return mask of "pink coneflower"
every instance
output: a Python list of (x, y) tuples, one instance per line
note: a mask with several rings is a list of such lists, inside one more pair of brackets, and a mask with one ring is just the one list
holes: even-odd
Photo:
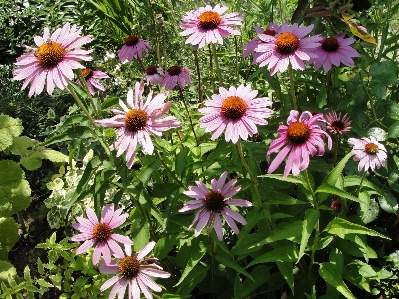
[(323, 39), (320, 46), (314, 49), (314, 53), (319, 56), (317, 58), (313, 58), (308, 62), (310, 63), (314, 62), (314, 69), (316, 70), (323, 66), (325, 72), (329, 71), (332, 65), (339, 66), (341, 62), (345, 65), (350, 66), (354, 66), (354, 62), (351, 57), (360, 57), (360, 54), (356, 50), (349, 46), (351, 44), (355, 42), (356, 40), (352, 38), (344, 38), (345, 33), (341, 33), (334, 37), (328, 37)]
[(146, 80), (146, 83), (147, 85), (151, 83), (152, 84), (156, 85), (161, 83), (165, 75), (163, 70), (161, 67), (149, 66), (145, 71), (144, 75), (143, 80)]
[(191, 83), (190, 73), (191, 73), (189, 69), (175, 65), (169, 68), (168, 69), (161, 83), (160, 82), (161, 87), (165, 87), (167, 89), (171, 90), (178, 84), (181, 89), (185, 88), (185, 84), (190, 85)]
[(232, 187), (238, 180), (234, 179), (224, 184), (227, 177), (227, 172), (223, 172), (218, 180), (214, 179), (210, 182), (213, 190), (209, 191), (205, 184), (199, 181), (196, 181), (197, 186), (189, 186), (189, 191), (182, 192), (186, 195), (195, 199), (185, 203), (183, 207), (179, 212), (184, 212), (203, 207), (196, 215), (194, 220), (189, 229), (197, 224), (194, 235), (196, 238), (207, 224), (210, 230), (213, 221), (215, 230), (219, 240), (223, 239), (222, 223), (221, 222), (219, 214), (224, 218), (234, 233), (239, 234), (239, 230), (234, 221), (239, 222), (244, 225), (246, 224), (246, 220), (238, 213), (229, 208), (228, 205), (249, 207), (253, 204), (247, 200), (237, 199), (224, 200), (238, 193), (242, 186)]
[[(105, 73), (101, 71), (93, 70), (89, 68), (86, 68), (82, 70), (82, 74), (86, 81), (89, 92), (94, 96), (95, 92), (94, 87), (104, 92), (105, 88), (98, 80), (95, 79), (105, 79), (110, 77)], [(77, 80), (77, 83), (80, 84), (80, 80)]]
[(180, 28), (185, 29), (179, 36), (184, 36), (191, 35), (186, 41), (185, 44), (199, 45), (199, 49), (210, 43), (216, 43), (223, 44), (223, 37), (227, 37), (231, 34), (235, 35), (239, 35), (240, 31), (231, 26), (234, 25), (240, 26), (242, 23), (242, 19), (237, 12), (224, 15), (221, 15), (229, 8), (226, 6), (221, 6), (218, 4), (213, 8), (209, 5), (201, 7), (197, 10), (193, 10), (186, 13), (186, 15), (182, 17), (183, 24), (180, 24)]
[(212, 100), (204, 101), (207, 107), (199, 109), (199, 112), (207, 114), (199, 119), (200, 127), (205, 129), (206, 132), (213, 132), (211, 139), (214, 140), (220, 136), (225, 130), (225, 140), (236, 143), (240, 137), (244, 140), (248, 140), (248, 136), (252, 136), (257, 133), (257, 129), (256, 125), (265, 125), (269, 122), (263, 119), (272, 116), (273, 110), (265, 107), (273, 105), (268, 97), (256, 98), (258, 90), (251, 90), (251, 85), (246, 86), (243, 84), (236, 88), (233, 86), (228, 90), (222, 87), (219, 88), (219, 94), (212, 95)]
[(115, 211), (114, 210), (114, 205), (110, 204), (105, 206), (102, 211), (101, 218), (101, 222), (99, 222), (95, 213), (91, 208), (86, 208), (86, 214), (88, 219), (81, 217), (76, 217), (78, 223), (71, 225), (81, 233), (74, 236), (69, 240), (74, 241), (86, 241), (77, 249), (76, 254), (80, 254), (85, 252), (96, 244), (93, 255), (92, 261), (94, 266), (98, 263), (102, 254), (106, 263), (111, 263), (111, 253), (119, 255), (123, 254), (121, 247), (114, 241), (116, 241), (126, 245), (132, 245), (133, 243), (129, 238), (112, 232), (112, 230), (118, 227), (124, 223), (129, 215), (126, 213), (122, 213), (123, 209), (121, 208)]
[(332, 111), (324, 116), (327, 123), (327, 129), (334, 134), (343, 134), (341, 133), (350, 131), (351, 127), (350, 128), (351, 121), (348, 114), (345, 114), (342, 118), (340, 113), (337, 115), (336, 111)]
[(75, 24), (71, 27), (67, 22), (62, 28), (58, 28), (51, 36), (48, 27), (44, 28), (43, 36), (35, 36), (34, 40), (37, 47), (24, 46), (32, 52), (20, 56), (15, 64), (19, 67), (15, 68), (13, 80), (25, 80), (21, 89), (25, 89), (30, 82), (31, 84), (28, 96), (38, 95), (43, 91), (45, 83), (47, 85), (47, 93), (51, 95), (56, 86), (62, 90), (68, 85), (68, 82), (74, 78), (73, 69), (86, 68), (77, 61), (81, 60), (88, 61), (92, 60), (90, 54), (93, 50), (81, 50), (81, 46), (93, 40), (93, 36), (80, 36), (82, 28), (77, 28)]
[(149, 41), (141, 39), (137, 36), (130, 36), (125, 39), (125, 45), (119, 50), (118, 55), (119, 58), (122, 63), (126, 60), (130, 62), (134, 59), (141, 59), (144, 51), (147, 52), (151, 48), (149, 42)]
[[(248, 56), (253, 53), (255, 54), (254, 55), (253, 63), (255, 63), (257, 58), (262, 54), (259, 53), (254, 53), (258, 45), (263, 42), (259, 37), (258, 35), (240, 49), (244, 50), (243, 56), (244, 58)], [(256, 26), (254, 26), (255, 31), (259, 34), (263, 34), (272, 36), (276, 36), (280, 31), (280, 26), (274, 23), (269, 23), (266, 29)]]
[(387, 159), (387, 152), (384, 146), (380, 143), (372, 136), (369, 138), (364, 137), (360, 139), (352, 138), (348, 138), (348, 142), (354, 145), (352, 152), (355, 161), (359, 161), (358, 167), (358, 171), (362, 171), (362, 167), (366, 171), (371, 168), (372, 171), (381, 167), (384, 166)]
[(129, 170), (133, 164), (136, 149), (139, 142), (144, 153), (152, 155), (154, 148), (149, 132), (161, 138), (162, 132), (173, 128), (177, 128), (183, 124), (172, 116), (168, 116), (161, 119), (157, 119), (167, 112), (172, 104), (172, 102), (164, 102), (169, 92), (164, 92), (160, 93), (153, 98), (153, 91), (150, 92), (144, 104), (142, 96), (144, 89), (143, 85), (136, 81), (135, 88), (135, 100), (133, 103), (133, 90), (129, 90), (127, 96), (128, 108), (123, 101), (118, 100), (122, 110), (114, 109), (110, 110), (117, 114), (113, 117), (108, 119), (96, 120), (95, 123), (105, 127), (118, 127), (118, 139), (111, 148), (118, 149), (117, 158), (124, 152), (126, 152), (126, 159)]
[(100, 288), (101, 293), (114, 285), (109, 295), (108, 299), (114, 299), (119, 292), (118, 298), (123, 298), (128, 286), (128, 299), (140, 299), (140, 288), (141, 291), (147, 299), (152, 299), (153, 297), (149, 289), (151, 289), (156, 292), (161, 292), (162, 288), (152, 280), (149, 276), (164, 278), (170, 278), (170, 273), (161, 270), (164, 269), (153, 262), (159, 259), (155, 258), (147, 258), (146, 256), (154, 247), (156, 243), (154, 242), (150, 242), (141, 250), (133, 255), (132, 254), (131, 246), (125, 246), (125, 250), (126, 254), (116, 255), (120, 260), (117, 264), (114, 260), (110, 264), (106, 264), (101, 261), (99, 268), (100, 271), (107, 274), (117, 274), (109, 279)]
[(320, 46), (320, 42), (323, 38), (319, 36), (304, 37), (312, 31), (314, 25), (298, 27), (298, 24), (293, 24), (290, 28), (287, 22), (281, 26), (279, 34), (275, 36), (264, 34), (260, 34), (259, 37), (262, 43), (254, 50), (260, 54), (255, 61), (260, 63), (260, 67), (267, 65), (269, 70), (271, 70), (271, 75), (274, 75), (278, 71), (283, 72), (287, 70), (290, 63), (293, 69), (304, 70), (304, 62), (317, 57), (314, 51), (316, 47)]
[(327, 137), (328, 143), (328, 149), (330, 150), (332, 146), (332, 142), (331, 138), (320, 126), (323, 120), (323, 114), (312, 115), (309, 111), (302, 112), (298, 120), (299, 112), (291, 109), (290, 115), (287, 120), (288, 126), (284, 125), (280, 125), (277, 132), (278, 134), (278, 138), (270, 143), (269, 149), (267, 153), (267, 161), (269, 162), (271, 154), (277, 152), (278, 154), (270, 165), (267, 173), (273, 173), (284, 160), (287, 155), (288, 157), (284, 171), (284, 178), (286, 178), (291, 171), (295, 177), (309, 166), (309, 156), (319, 155), (320, 156), (324, 155), (324, 137)]

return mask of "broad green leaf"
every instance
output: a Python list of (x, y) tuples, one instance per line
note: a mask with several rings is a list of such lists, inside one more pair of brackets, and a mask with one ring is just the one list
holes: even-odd
[[(351, 152), (344, 157), (342, 159), (337, 165), (327, 176), (324, 180), (322, 184), (328, 184), (332, 186), (335, 186), (338, 179), (340, 177), (343, 170), (347, 162), (350, 158), (352, 156)], [(320, 202), (321, 202), (328, 198), (328, 194), (320, 194), (318, 195)]]
[(350, 299), (356, 299), (351, 292), (342, 279), (340, 275), (333, 264), (326, 262), (320, 264), (319, 273), (322, 278), (329, 284), (336, 288), (339, 292), (347, 298)]
[(22, 166), (31, 171), (35, 170), (41, 167), (42, 163), (42, 159), (44, 159), (45, 158), (42, 152), (33, 152), (31, 155), (27, 156), (22, 156), (20, 162)]
[(0, 235), (0, 260), (8, 260), (8, 252), (12, 249), (19, 239), (18, 230), (18, 226), (12, 217), (3, 218), (5, 217), (1, 218), (0, 219), (0, 232), (2, 232)]
[(302, 201), (285, 194), (284, 193), (276, 192), (272, 190), (268, 190), (264, 197), (265, 203), (265, 204), (270, 205), (290, 205), (303, 204), (307, 204), (307, 202)]
[(0, 163), (0, 188), (15, 188), (20, 185), (22, 180), (24, 177), (24, 172), (16, 162), (9, 160), (1, 160)]
[(7, 278), (9, 274), (12, 278), (14, 278), (18, 275), (17, 274), (16, 270), (12, 264), (7, 261), (4, 261), (0, 260), (0, 282), (3, 281), (7, 281)]
[(353, 196), (347, 192), (334, 186), (330, 185), (325, 183), (325, 184), (320, 185), (315, 192), (318, 193), (324, 193), (333, 194), (339, 196), (343, 198), (349, 199), (356, 202), (360, 202), (361, 199)]
[(355, 265), (357, 268), (359, 274), (363, 277), (372, 278), (370, 277), (375, 277), (377, 276), (377, 272), (369, 265), (359, 260), (356, 260), (349, 264), (351, 265)]
[(370, 198), (369, 208), (367, 212), (362, 216), (362, 221), (366, 224), (367, 224), (377, 219), (380, 209), (379, 205), (374, 198)]
[(394, 123), (389, 127), (388, 132), (388, 137), (391, 138), (398, 138), (399, 136), (399, 121), (398, 121)]
[(174, 286), (176, 286), (180, 285), (194, 268), (205, 254), (206, 252), (206, 247), (203, 242), (199, 242), (199, 246), (191, 251), (191, 254), (189, 259), (180, 279), (176, 285)]
[(293, 267), (293, 263), (291, 262), (284, 262), (276, 261), (276, 263), (282, 276), (283, 276), (287, 283), (290, 287), (292, 291), (293, 295), (294, 293), (294, 286)]
[(331, 234), (339, 235), (354, 234), (365, 234), (371, 236), (381, 237), (382, 238), (389, 239), (389, 238), (373, 230), (367, 228), (361, 225), (360, 225), (353, 223), (341, 218), (336, 218), (331, 221), (330, 222), (324, 230), (325, 231)]
[(24, 178), (17, 187), (13, 188), (9, 188), (8, 186), (4, 186), (0, 185), (0, 217), (8, 217), (14, 215), (15, 213), (28, 208), (31, 202), (31, 190), (28, 182)]
[(375, 84), (380, 84), (386, 86), (397, 83), (397, 77), (395, 73), (399, 64), (395, 61), (391, 60), (387, 61), (382, 61), (373, 63), (370, 68), (370, 75), (372, 78), (372, 82)]
[(398, 210), (398, 203), (397, 199), (393, 196), (393, 194), (389, 192), (384, 190), (383, 194), (379, 195), (378, 194), (378, 199), (381, 209), (382, 209), (386, 212), (395, 214)]
[(260, 175), (259, 177), (271, 178), (276, 179), (282, 181), (289, 182), (291, 183), (304, 185), (305, 183), (300, 177), (296, 177), (291, 175), (288, 175), (284, 180), (283, 175), (279, 174), (267, 174), (265, 175)]
[(254, 268), (250, 273), (250, 275), (256, 280), (254, 281), (250, 280), (252, 279), (247, 278), (241, 285), (241, 282), (239, 288), (240, 290), (240, 294), (235, 294), (236, 298), (243, 298), (249, 294), (257, 288), (266, 282), (269, 276), (270, 276), (268, 267), (264, 265), (259, 265)]
[(3, 151), (12, 145), (14, 138), (18, 136), (22, 133), (23, 129), (22, 123), (20, 119), (15, 119), (9, 116), (5, 115), (0, 115), (0, 151)]
[(215, 259), (223, 265), (224, 265), (246, 276), (255, 282), (254, 278), (244, 269), (236, 262), (232, 256), (225, 253), (221, 253), (223, 254), (216, 254)]
[(208, 272), (208, 267), (205, 267), (201, 265), (196, 265), (188, 274), (185, 278), (179, 281), (180, 285), (178, 289), (178, 293), (183, 296), (186, 295), (190, 295), (192, 290), (207, 276)]
[(319, 218), (320, 214), (319, 210), (312, 209), (308, 209), (305, 213), (305, 218), (303, 223), (302, 236), (299, 253), (298, 256), (297, 264), (299, 261), (302, 257), (305, 251), (309, 238), (310, 237), (312, 233), (316, 223)]
[(360, 191), (358, 196), (360, 201), (361, 201), (360, 206), (361, 214), (362, 220), (369, 211), (370, 203), (370, 196), (368, 192), (364, 191)]
[(291, 240), (300, 236), (302, 232), (303, 221), (296, 221), (285, 226), (283, 229), (276, 232), (272, 235), (265, 238), (264, 234), (252, 234), (248, 235), (241, 241), (237, 242), (236, 246), (230, 251), (234, 255), (244, 254), (256, 251), (262, 246), (266, 244), (271, 243), (275, 241), (286, 239)]
[(331, 251), (329, 257), (330, 262), (335, 266), (335, 268), (339, 274), (341, 276), (342, 276), (344, 265), (344, 256), (340, 250), (336, 248), (332, 250)]
[(10, 150), (12, 154), (21, 156), (27, 154), (29, 148), (34, 148), (35, 144), (33, 140), (30, 138), (26, 136), (17, 136), (13, 141), (12, 146), (11, 144)]
[(66, 161), (68, 157), (60, 152), (54, 150), (48, 149), (46, 149), (42, 151), (42, 153), (45, 159), (47, 159), (55, 163), (61, 163), (66, 162)]
[(150, 239), (149, 224), (146, 222), (142, 222), (142, 226), (141, 227), (138, 231), (134, 231), (132, 235), (132, 239), (134, 244), (134, 249), (136, 252), (142, 249), (148, 242), (149, 244)]
[(279, 261), (282, 262), (295, 262), (298, 258), (298, 250), (294, 244), (286, 246), (279, 247), (264, 254), (258, 257), (253, 261), (247, 265), (247, 268), (257, 264), (264, 263)]
[(48, 145), (62, 142), (77, 139), (77, 138), (81, 139), (85, 139), (89, 138), (94, 135), (92, 130), (89, 127), (85, 126), (76, 126), (68, 129), (64, 132), (60, 134), (47, 139), (46, 141), (41, 144), (42, 145)]
[(367, 245), (367, 240), (365, 235), (346, 234), (344, 237), (345, 240), (349, 240), (355, 244), (351, 245), (353, 244), (348, 244), (348, 252), (352, 255), (358, 257), (364, 257), (365, 261), (368, 262), (370, 258), (371, 259), (377, 258), (377, 254), (376, 253), (371, 247)]

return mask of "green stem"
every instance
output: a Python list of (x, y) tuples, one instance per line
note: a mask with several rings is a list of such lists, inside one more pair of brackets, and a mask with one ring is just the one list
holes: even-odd
[(213, 93), (216, 93), (216, 90), (214, 80), (214, 76), (213, 61), (213, 57), (211, 47), (208, 43), (209, 54), (210, 60), (210, 75), (212, 87)]
[(378, 120), (374, 105), (374, 102), (366, 87), (364, 82), (364, 78), (362, 72), (362, 70), (360, 70), (359, 74), (361, 82), (362, 87), (364, 90), (366, 94), (372, 110), (373, 120), (376, 123), (387, 130), (390, 129)]
[(180, 89), (180, 96), (186, 111), (188, 115), (189, 120), (192, 131), (194, 135), (196, 142), (198, 148), (199, 146), (199, 141), (197, 136), (195, 130), (190, 113), (187, 106), (183, 93), (182, 89)]
[(139, 58), (137, 59), (143, 72), (144, 74), (146, 70), (146, 69), (141, 59)]
[(68, 84), (67, 87), (71, 94), (74, 98), (79, 106), (89, 119), (91, 123), (92, 123), (95, 128), (96, 126), (93, 119), (88, 111), (84, 106), (82, 102), (80, 101), (79, 97), (78, 97), (70, 84)]
[(288, 68), (289, 72), (290, 82), (291, 92), (293, 104), (293, 110), (297, 110), (297, 100), (295, 90), (295, 83), (294, 79), (292, 66), (290, 62)]
[(215, 61), (215, 65), (219, 81), (219, 86), (221, 86), (223, 85), (221, 71), (219, 66), (218, 59), (216, 51), (216, 47), (214, 43), (213, 42), (211, 47), (212, 49), (212, 53), (214, 57)]
[(359, 185), (356, 191), (357, 196), (358, 196), (363, 182), (367, 174), (367, 171), (364, 171), (364, 172)]
[(165, 30), (164, 26), (165, 28), (163, 21), (161, 24), (162, 35), (162, 39), (163, 55), (163, 66), (165, 70), (166, 68), (167, 54), (165, 44)]
[(88, 88), (87, 82), (84, 77), (82, 71), (79, 70), (78, 73), (79, 80), (84, 86), (88, 93), (88, 96), (94, 111), (96, 115), (97, 119), (100, 119), (100, 116), (97, 109), (91, 94)]
[(194, 53), (196, 69), (198, 78), (198, 92), (199, 102), (201, 105), (203, 101), (202, 94), (202, 84), (200, 70), (198, 57), (198, 53), (197, 50), (194, 50), (193, 53)]
[(162, 65), (161, 63), (160, 52), (159, 41), (156, 27), (156, 23), (154, 13), (152, 7), (151, 0), (148, 0), (149, 7), (152, 19), (154, 30), (154, 35), (156, 44), (157, 54), (158, 65), (160, 66)]
[(15, 214), (17, 214), (18, 222), (19, 222), (22, 233), (24, 236), (27, 232), (25, 222), (23, 217), (20, 211), (19, 211)]
[(278, 75), (277, 76), (277, 73), (275, 77), (278, 88), (276, 91), (277, 92), (277, 96), (279, 100), (281, 107), (280, 112), (281, 116), (285, 116), (286, 115), (285, 110), (285, 105), (284, 100), (282, 96), (281, 87)]
[(242, 163), (245, 169), (248, 173), (253, 184), (258, 197), (260, 202), (260, 207), (261, 209), (264, 213), (267, 221), (269, 225), (271, 232), (274, 230), (269, 209), (269, 207), (264, 204), (262, 197), (257, 179), (251, 170), (246, 161), (242, 150), (242, 146), (239, 138), (237, 144), (237, 149)]
[(238, 76), (238, 54), (239, 50), (238, 47), (237, 36), (234, 36), (235, 52), (235, 79), (236, 77), (235, 82), (237, 83), (239, 79)]
[(158, 151), (156, 150), (154, 151), (156, 155), (160, 161), (163, 166), (164, 166), (167, 171), (173, 178), (183, 189), (187, 190), (187, 188), (183, 183), (176, 175), (168, 166), (162, 158)]
[(337, 164), (337, 155), (339, 144), (339, 138), (338, 134), (335, 134), (334, 151), (334, 168)]

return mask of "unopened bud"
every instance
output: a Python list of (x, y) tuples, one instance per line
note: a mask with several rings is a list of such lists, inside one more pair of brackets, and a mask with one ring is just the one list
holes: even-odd
[(340, 199), (334, 199), (331, 204), (332, 209), (336, 212), (340, 212), (344, 206), (344, 202)]

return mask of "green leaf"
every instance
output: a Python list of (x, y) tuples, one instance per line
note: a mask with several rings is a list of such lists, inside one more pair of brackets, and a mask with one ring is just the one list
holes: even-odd
[(14, 278), (18, 275), (17, 274), (16, 270), (12, 264), (7, 261), (4, 261), (0, 260), (0, 282), (3, 281), (7, 281), (8, 275), (9, 275), (13, 278)]
[(368, 211), (362, 216), (362, 221), (366, 224), (371, 222), (377, 219), (379, 212), (380, 208), (378, 203), (377, 203), (375, 199), (371, 198), (370, 199)]
[(16, 162), (9, 160), (1, 160), (0, 163), (0, 188), (15, 188), (21, 184), (21, 180), (22, 180), (24, 176), (24, 172)]
[(13, 141), (12, 146), (11, 144), (10, 150), (12, 154), (21, 156), (27, 154), (29, 148), (34, 148), (35, 144), (33, 140), (26, 136), (17, 136)]
[(18, 230), (18, 226), (14, 220), (14, 219), (10, 217), (6, 218), (2, 217), (4, 218), (0, 218), (0, 232), (3, 232), (3, 233), (0, 234), (0, 260), (8, 260), (8, 252), (12, 249), (19, 239)]
[(393, 194), (387, 191), (384, 191), (382, 195), (378, 195), (378, 199), (381, 209), (389, 213), (391, 213), (395, 214), (398, 210), (398, 203), (397, 199), (393, 196)]
[(276, 263), (278, 267), (281, 274), (286, 281), (288, 285), (289, 285), (291, 289), (293, 294), (294, 294), (294, 286), (293, 267), (293, 263), (288, 262), (284, 262), (276, 261)]
[(300, 251), (299, 249), (298, 259), (296, 263), (298, 263), (305, 251), (309, 238), (312, 233), (316, 223), (319, 218), (320, 214), (319, 210), (312, 209), (308, 209), (305, 213), (305, 218), (303, 224), (302, 237), (300, 245)]
[(347, 298), (350, 299), (356, 299), (351, 292), (342, 279), (340, 275), (333, 264), (331, 263), (325, 262), (320, 264), (319, 273), (322, 278), (329, 284), (336, 288), (339, 292)]
[(321, 185), (320, 185), (315, 192), (318, 193), (324, 193), (333, 194), (343, 198), (349, 199), (356, 202), (360, 202), (361, 204), (361, 198), (358, 198), (353, 196), (347, 192), (341, 189), (331, 185), (325, 183)]
[(388, 137), (391, 138), (398, 138), (399, 136), (399, 121), (398, 121), (394, 123), (389, 127), (388, 132)]
[(192, 270), (193, 270), (198, 263), (205, 254), (206, 252), (206, 247), (203, 242), (199, 242), (198, 247), (191, 251), (191, 254), (189, 259), (180, 279), (176, 285), (174, 286), (177, 286), (181, 284)]
[(183, 296), (184, 295), (190, 295), (191, 291), (207, 276), (208, 272), (208, 267), (205, 267), (200, 265), (196, 265), (185, 278), (184, 280), (179, 281), (180, 285), (178, 289), (178, 293)]
[(235, 261), (233, 257), (229, 255), (224, 253), (225, 254), (217, 254), (215, 257), (215, 259), (223, 265), (224, 265), (246, 276), (255, 282), (254, 278), (244, 269)]
[(341, 218), (336, 218), (331, 221), (330, 222), (324, 230), (325, 231), (331, 234), (339, 235), (352, 234), (365, 234), (371, 236), (381, 237), (382, 238), (389, 239), (389, 238), (373, 230), (367, 228), (361, 225), (355, 224)]
[(305, 182), (299, 177), (295, 177), (291, 175), (289, 175), (284, 179), (282, 174), (267, 174), (265, 175), (261, 175), (257, 177), (261, 177), (277, 179), (278, 180), (292, 183), (297, 184), (305, 185)]
[(134, 249), (136, 252), (140, 250), (149, 242), (150, 238), (149, 226), (147, 222), (141, 222), (142, 224), (142, 226), (139, 231), (135, 232), (136, 233), (132, 235), (132, 237), (134, 244)]
[(394, 60), (391, 60), (387, 61), (383, 61), (377, 62), (372, 64), (370, 68), (370, 74), (372, 78), (372, 83), (377, 85), (380, 84), (384, 86), (389, 86), (387, 85), (395, 84), (397, 81), (397, 77), (395, 73), (397, 69), (398, 65), (397, 62), (393, 61)]
[(262, 246), (266, 244), (271, 243), (275, 241), (286, 239), (291, 240), (300, 236), (301, 236), (302, 232), (303, 221), (296, 221), (285, 226), (283, 229), (276, 232), (272, 235), (266, 238), (261, 234), (252, 234), (245, 237), (245, 239), (239, 241), (236, 245), (231, 251), (232, 255), (244, 254), (252, 252), (258, 250)]
[(247, 265), (247, 268), (257, 264), (264, 263), (279, 261), (282, 262), (294, 262), (299, 259), (298, 258), (298, 250), (295, 245), (291, 244), (293, 245), (283, 246), (279, 247), (264, 254), (258, 257), (253, 261)]
[(3, 151), (12, 145), (14, 138), (18, 136), (22, 133), (23, 129), (22, 123), (20, 119), (15, 119), (6, 115), (0, 115), (0, 151)]
[(47, 139), (46, 141), (41, 144), (42, 145), (48, 145), (62, 142), (77, 139), (87, 139), (94, 135), (93, 131), (88, 127), (86, 126), (74, 126), (76, 127), (68, 128), (67, 130), (60, 134)]
[(254, 281), (248, 278), (241, 284), (240, 285), (239, 290), (240, 288), (240, 294), (235, 294), (236, 298), (243, 298), (262, 285), (267, 281), (270, 275), (269, 272), (269, 268), (264, 265), (259, 265), (254, 268), (250, 273), (250, 275), (256, 280)]
[(11, 216), (20, 211), (25, 209), (30, 206), (31, 200), (31, 190), (28, 182), (24, 178), (17, 187), (13, 188), (9, 188), (5, 186), (0, 185), (0, 217), (7, 217)]
[[(338, 180), (341, 175), (344, 168), (347, 162), (350, 158), (352, 156), (351, 152), (347, 154), (327, 176), (324, 180), (322, 184), (328, 184), (332, 186), (335, 186)], [(327, 200), (328, 195), (329, 194), (319, 194), (318, 196), (321, 204), (326, 198)]]

